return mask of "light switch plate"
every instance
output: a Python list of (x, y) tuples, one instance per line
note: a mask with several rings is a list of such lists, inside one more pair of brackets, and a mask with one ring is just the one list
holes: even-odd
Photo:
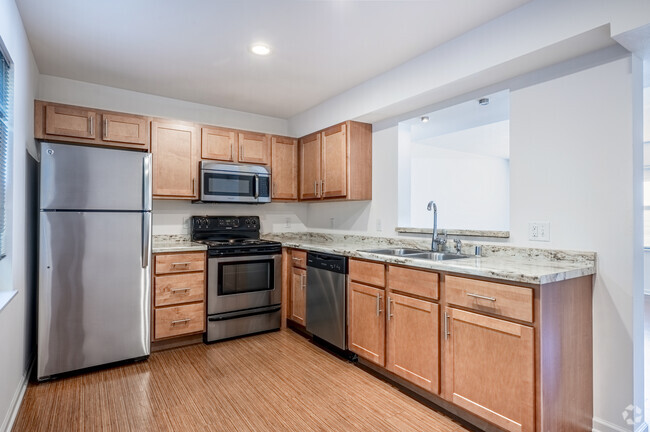
[(538, 222), (528, 222), (528, 234), (529, 240), (536, 241), (550, 241), (550, 222), (544, 221)]

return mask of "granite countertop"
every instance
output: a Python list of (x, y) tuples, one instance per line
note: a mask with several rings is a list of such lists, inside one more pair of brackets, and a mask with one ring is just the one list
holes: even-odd
[(181, 252), (203, 251), (207, 250), (207, 246), (203, 244), (194, 242), (191, 241), (189, 235), (154, 235), (152, 239), (152, 253)]
[[(282, 242), (283, 246), (341, 255), (454, 273), (492, 278), (515, 282), (534, 284), (543, 284), (596, 274), (596, 254), (592, 252), (584, 252), (527, 248), (498, 245), (482, 244), (482, 256), (442, 261), (408, 258), (404, 256), (390, 256), (364, 252), (367, 249), (393, 247), (405, 247), (425, 250), (429, 249), (430, 241), (404, 239), (316, 233), (285, 233), (281, 234), (266, 234), (263, 238)], [(475, 243), (463, 243), (462, 254), (472, 255)]]

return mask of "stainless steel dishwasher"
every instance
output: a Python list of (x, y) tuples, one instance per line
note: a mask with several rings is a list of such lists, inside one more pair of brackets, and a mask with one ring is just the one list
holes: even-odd
[(346, 331), (346, 276), (348, 272), (346, 257), (331, 254), (308, 252), (307, 257), (307, 282), (306, 305), (306, 330), (315, 336), (343, 350), (347, 350)]

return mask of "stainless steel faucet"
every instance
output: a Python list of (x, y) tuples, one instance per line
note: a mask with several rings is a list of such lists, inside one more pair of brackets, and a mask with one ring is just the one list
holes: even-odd
[(438, 251), (440, 245), (445, 245), (447, 240), (446, 238), (446, 234), (438, 235), (437, 228), (437, 207), (434, 201), (430, 201), (427, 206), (427, 210), (430, 211), (433, 209), (433, 229), (431, 249), (433, 251)]

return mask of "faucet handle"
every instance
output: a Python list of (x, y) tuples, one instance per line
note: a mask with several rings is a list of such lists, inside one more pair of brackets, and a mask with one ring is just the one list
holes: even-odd
[(454, 242), (457, 255), (458, 254), (462, 253), (461, 252), (462, 241), (459, 239), (455, 239), (453, 240)]

